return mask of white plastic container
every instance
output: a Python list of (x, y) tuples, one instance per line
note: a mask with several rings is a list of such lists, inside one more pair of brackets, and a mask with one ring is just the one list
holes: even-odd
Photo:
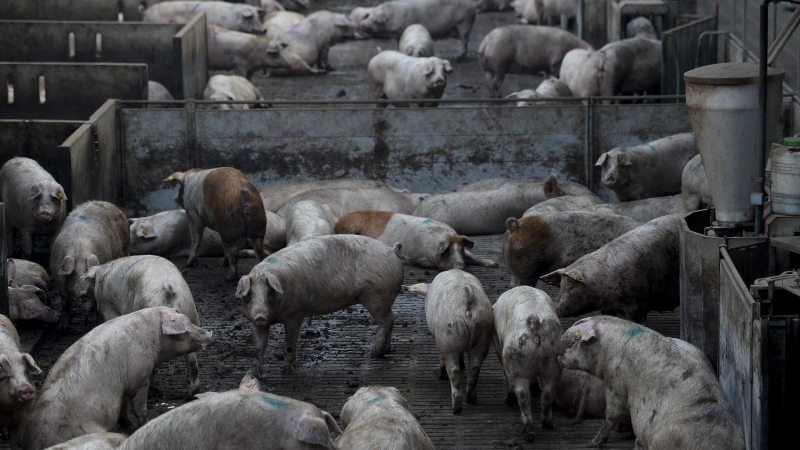
[(777, 214), (788, 215), (800, 215), (800, 138), (796, 137), (784, 138), (784, 146), (774, 146), (771, 155), (771, 211)]
[[(752, 222), (754, 218), (754, 208), (751, 204), (751, 193), (756, 192), (757, 161), (759, 125), (759, 88), (758, 65), (747, 63), (725, 63), (700, 67), (685, 73), (687, 106), (716, 209), (716, 219), (721, 222), (730, 223)], [(784, 71), (769, 66), (767, 80), (767, 138), (773, 138), (781, 105)], [(768, 143), (767, 152), (772, 147)]]

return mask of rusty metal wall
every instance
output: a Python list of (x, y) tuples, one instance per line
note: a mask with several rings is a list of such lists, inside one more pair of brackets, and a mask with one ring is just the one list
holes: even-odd
[(140, 5), (148, 6), (167, 0), (33, 0), (1, 0), (0, 5), (0, 18), (19, 20), (80, 20), (113, 21), (120, 19), (131, 21), (141, 21), (142, 16), (138, 9)]
[(86, 120), (109, 98), (139, 100), (147, 98), (148, 71), (146, 64), (88, 63), (0, 63), (0, 79), (13, 84), (13, 103), (7, 93), (0, 103), (0, 119)]
[[(685, 93), (684, 73), (698, 66), (698, 58), (700, 39), (702, 34), (717, 30), (718, 16), (709, 16), (663, 32), (662, 40), (662, 64), (661, 93), (665, 95), (681, 95)], [(704, 60), (699, 65), (716, 63), (716, 60)], [(713, 56), (717, 54), (712, 52)]]
[[(177, 98), (183, 98), (187, 91), (192, 99), (201, 94), (207, 77), (207, 58), (205, 48), (205, 12), (196, 16), (189, 24), (174, 24), (98, 22), (28, 21), (0, 21), (0, 61), (19, 62), (124, 63), (144, 63), (148, 65), (149, 80), (160, 82)], [(73, 55), (70, 54), (70, 36), (73, 42)], [(203, 87), (197, 87), (198, 79), (203, 82)]]
[(123, 186), (125, 204), (142, 214), (173, 208), (173, 190), (161, 185), (161, 180), (172, 172), (194, 167), (234, 166), (243, 171), (259, 186), (277, 183), (348, 177), (380, 180), (419, 192), (436, 192), (451, 189), (462, 181), (471, 182), (494, 177), (545, 177), (553, 167), (561, 178), (589, 184), (597, 155), (618, 145), (633, 145), (691, 129), (684, 104), (616, 105), (592, 105), (569, 104), (521, 108), (478, 102), (460, 108), (449, 102), (437, 108), (398, 108), (382, 109), (355, 103), (346, 111), (335, 105), (297, 105), (293, 108), (260, 109), (241, 111), (223, 111), (200, 108), (190, 101), (183, 109), (146, 109), (123, 105), (120, 110), (121, 151), (124, 169)]

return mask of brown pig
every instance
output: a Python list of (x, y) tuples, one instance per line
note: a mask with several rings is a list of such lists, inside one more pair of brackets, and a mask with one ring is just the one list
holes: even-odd
[(193, 266), (196, 262), (205, 228), (209, 228), (220, 233), (225, 256), (223, 262), (227, 261), (230, 267), (227, 279), (232, 280), (238, 276), (237, 266), (239, 250), (243, 248), (247, 239), (253, 239), (255, 243), (255, 252), (263, 259), (263, 240), (266, 227), (266, 218), (263, 202), (256, 189), (247, 177), (235, 168), (225, 167), (213, 169), (192, 169), (185, 172), (175, 172), (164, 181), (180, 183), (180, 188), (176, 197), (176, 203), (184, 209), (189, 221), (192, 244), (187, 266)]

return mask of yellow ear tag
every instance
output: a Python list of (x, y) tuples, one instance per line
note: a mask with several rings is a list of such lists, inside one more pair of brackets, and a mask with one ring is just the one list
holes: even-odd
[(313, 429), (316, 430), (320, 427), (319, 426), (317, 423), (314, 423), (312, 426)]
[(33, 306), (32, 305), (28, 305), (28, 310), (32, 310), (33, 308)]
[(577, 341), (579, 341), (581, 338), (581, 332), (576, 330), (573, 335), (573, 339)]
[(174, 176), (173, 175), (169, 175), (171, 176), (168, 176), (166, 180), (168, 181), (172, 181), (174, 180)]
[(627, 165), (627, 159), (623, 158), (620, 160), (620, 164), (624, 166), (625, 165)]
[(575, 273), (572, 277), (575, 281), (581, 281), (582, 279), (582, 278), (579, 274)]
[(176, 317), (174, 316), (170, 316), (170, 321), (174, 322), (176, 319)]
[(444, 249), (444, 247), (443, 246), (439, 246), (438, 251), (438, 252), (442, 252)]
[(0, 367), (0, 372), (4, 371), (3, 370), (3, 368), (1, 365)]
[(250, 383), (249, 381), (247, 384), (246, 382), (246, 387), (251, 387), (252, 385), (251, 381)]
[(237, 293), (236, 291), (237, 294), (241, 294), (241, 289), (237, 289)]
[(147, 228), (143, 228), (142, 230), (142, 234), (146, 236), (148, 234), (148, 230)]
[(64, 192), (62, 191), (61, 190), (58, 194), (58, 198), (62, 200), (66, 199), (66, 196)]

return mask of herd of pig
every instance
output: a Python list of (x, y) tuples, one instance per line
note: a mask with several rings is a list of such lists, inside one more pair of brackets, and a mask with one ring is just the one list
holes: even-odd
[[(395, 387), (362, 387), (343, 407), (340, 427), (332, 416), (309, 404), (258, 390), (271, 325), (285, 325), (284, 374), (295, 372), (302, 320), (362, 304), (378, 325), (370, 357), (379, 358), (390, 352), (394, 320), (393, 303), (402, 289), (424, 294), (426, 323), (440, 355), (440, 378), (450, 379), (453, 415), (464, 409), (460, 370), (467, 370), (466, 404), (477, 403), (476, 387), (482, 363), (493, 345), (507, 377), (507, 401), (519, 402), (525, 440), (534, 440), (530, 386), (537, 381), (541, 391), (541, 427), (551, 430), (553, 402), (580, 418), (585, 414), (606, 417), (591, 446), (602, 446), (616, 426), (634, 430), (637, 448), (744, 449), (743, 433), (706, 357), (697, 348), (644, 327), (648, 311), (674, 309), (678, 303), (678, 239), (681, 214), (712, 204), (693, 134), (686, 132), (638, 146), (614, 149), (599, 156), (603, 182), (620, 201), (607, 205), (583, 185), (557, 179), (554, 170), (547, 179), (493, 179), (459, 185), (452, 191), (425, 195), (366, 180), (334, 180), (267, 186), (259, 190), (235, 168), (195, 169), (168, 175), (163, 183), (179, 187), (174, 200), (181, 209), (129, 220), (116, 205), (98, 200), (79, 204), (67, 215), (65, 190), (35, 160), (14, 157), (0, 168), (0, 194), (6, 206), (9, 250), (13, 229), (20, 234), (24, 259), (8, 260), (10, 318), (0, 317), (0, 427), (5, 428), (13, 448), (256, 448), (258, 443), (274, 442), (277, 448), (432, 448), (431, 442)], [(198, 256), (222, 256), (229, 280), (239, 280), (234, 293), (251, 325), (255, 349), (254, 364), (237, 391), (202, 394), (196, 353), (212, 342), (212, 332), (202, 329), (191, 291), (178, 268), (166, 258), (188, 256), (187, 267), (196, 264)], [(21, 353), (14, 322), (38, 319), (68, 327), (72, 301), (87, 300), (97, 315), (98, 326), (74, 343), (54, 364), (37, 396), (28, 376), (41, 371), (30, 355)], [(185, 358), (190, 391), (200, 398), (148, 422), (147, 399), (156, 366), (176, 357)], [(464, 270), (467, 265), (499, 266), (470, 252), (475, 244), (466, 234), (504, 233), (503, 253), (513, 286), (492, 304), (478, 279)], [(404, 263), (442, 270), (431, 283), (403, 287)], [(50, 236), (50, 272), (30, 261), (33, 234)], [(236, 264), (243, 255), (261, 259), (249, 274), (239, 277)], [(129, 426), (129, 404), (140, 427), (129, 438), (108, 431)], [(581, 319), (564, 333), (559, 319), (599, 311), (606, 315)], [(538, 279), (561, 286), (555, 301), (536, 287)], [(51, 285), (62, 301), (60, 314), (47, 306)]]
[[(143, 10), (143, 21), (183, 23), (202, 10), (207, 16), (208, 67), (212, 70), (233, 71), (234, 75), (213, 75), (203, 94), (204, 100), (261, 102), (263, 95), (249, 80), (256, 71), (290, 75), (324, 73), (333, 70), (328, 55), (330, 47), (346, 40), (373, 37), (398, 39), (398, 51), (379, 49), (366, 68), (371, 95), (376, 99), (405, 100), (395, 105), (437, 106), (453, 68), (449, 61), (434, 56), (434, 40), (455, 37), (462, 43), (458, 59), (466, 58), (470, 33), (478, 11), (515, 8), (522, 23), (539, 25), (508, 25), (495, 28), (483, 40), (478, 49), (478, 59), (484, 73), (489, 95), (498, 98), (506, 73), (536, 74), (543, 72), (552, 75), (534, 90), (528, 89), (510, 94), (507, 98), (529, 99), (518, 102), (520, 106), (531, 105), (534, 98), (608, 96), (658, 91), (661, 77), (661, 43), (652, 24), (641, 16), (627, 24), (627, 39), (610, 43), (597, 51), (589, 44), (566, 30), (569, 19), (576, 14), (577, 0), (517, 0), (512, 4), (504, 0), (403, 0), (387, 2), (374, 7), (357, 7), (348, 15), (322, 10), (304, 16), (296, 11), (309, 6), (296, 0), (261, 0), (262, 8), (219, 1), (168, 1), (155, 4)], [(151, 82), (149, 99), (155, 101), (173, 99), (168, 91), (156, 82)], [(219, 108), (249, 109), (251, 104), (215, 104)], [(563, 28), (541, 25), (558, 17)]]

